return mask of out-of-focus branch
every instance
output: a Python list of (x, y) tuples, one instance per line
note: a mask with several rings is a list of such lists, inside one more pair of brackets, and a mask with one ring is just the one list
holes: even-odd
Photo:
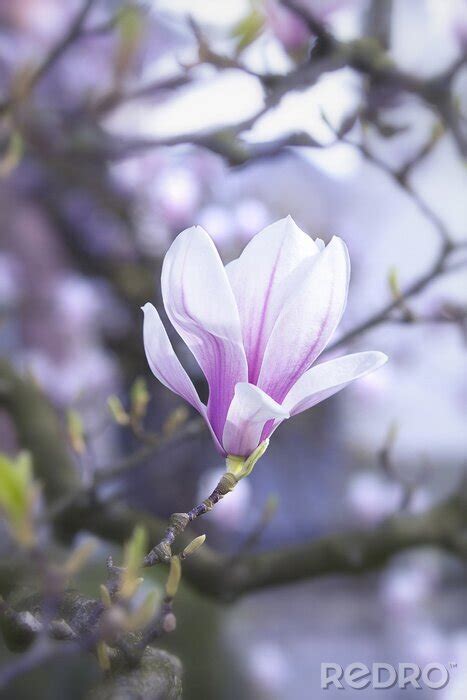
[[(463, 544), (467, 530), (467, 511), (465, 494), (461, 493), (421, 515), (399, 515), (373, 529), (339, 533), (291, 547), (285, 547), (260, 553), (250, 553), (233, 558), (221, 555), (204, 545), (184, 566), (184, 578), (204, 594), (221, 600), (231, 600), (252, 590), (325, 575), (359, 573), (381, 566), (393, 555), (409, 548), (427, 546), (437, 547), (462, 556), (466, 554)], [(104, 539), (120, 543), (128, 539), (136, 524), (142, 524), (147, 530), (150, 541), (157, 542), (164, 537), (166, 525), (164, 521), (131, 509), (120, 503), (97, 502), (90, 496), (77, 491), (77, 497), (55, 518), (54, 525), (57, 536), (67, 539), (84, 529)], [(49, 415), (49, 420), (43, 423), (41, 439), (26, 439), (25, 446), (32, 450), (36, 463), (54, 465), (47, 469), (43, 466), (39, 469), (41, 478), (46, 482), (46, 493), (55, 492), (63, 475), (67, 483), (67, 461), (57, 462), (57, 455), (66, 453), (64, 445), (57, 448), (60, 436), (57, 426)], [(48, 408), (38, 389), (27, 379), (15, 378), (14, 385), (11, 381), (12, 372), (3, 363), (0, 367), (0, 385), (5, 387), (5, 378), (25, 395), (27, 391), (21, 384), (28, 385), (34, 402), (24, 405), (21, 413), (16, 410), (12, 414), (19, 432), (27, 437), (35, 432), (27, 428), (27, 424), (35, 421), (36, 413), (47, 412)], [(190, 535), (186, 531), (179, 536), (180, 548), (189, 545)], [(7, 578), (8, 563), (0, 565), (0, 583)], [(24, 575), (27, 571), (27, 562), (22, 562)], [(16, 574), (23, 570), (16, 561)], [(48, 479), (52, 481), (53, 489), (47, 486)], [(5, 407), (9, 410), (12, 405), (10, 401)]]
[[(59, 60), (66, 51), (72, 46), (75, 41), (82, 33), (83, 26), (96, 0), (84, 0), (83, 4), (81, 8), (65, 33), (53, 47), (29, 77), (21, 97), (24, 97), (24, 92), (29, 94), (40, 81), (51, 69)], [(12, 101), (8, 100), (0, 105), (0, 115), (9, 109), (12, 105)]]
[[(112, 621), (111, 615), (105, 620), (105, 609), (100, 601), (84, 597), (75, 590), (68, 590), (63, 593), (57, 613), (59, 617), (45, 625), (41, 614), (42, 600), (40, 595), (31, 594), (31, 589), (24, 589), (23, 593), (16, 596), (14, 607), (0, 600), (0, 619), (3, 635), (10, 649), (24, 652), (17, 660), (0, 668), (0, 691), (5, 689), (14, 679), (58, 657), (67, 657), (87, 651), (93, 651), (102, 635), (112, 635), (112, 626), (117, 624), (117, 617)], [(142, 635), (132, 634), (125, 637), (126, 641), (114, 655), (112, 671), (90, 695), (94, 698), (105, 698), (124, 693), (125, 698), (169, 698), (176, 700), (181, 697), (181, 665), (179, 660), (166, 652), (141, 643)], [(127, 655), (133, 649), (138, 651), (138, 659), (133, 662)]]
[(79, 11), (62, 38), (58, 42), (51, 50), (40, 65), (36, 69), (29, 82), (29, 90), (33, 89), (38, 82), (43, 78), (58, 61), (65, 52), (81, 34), (83, 26), (96, 0), (84, 0), (82, 7)]
[(364, 530), (335, 534), (293, 547), (251, 555), (239, 561), (237, 571), (230, 572), (232, 593), (236, 595), (267, 586), (289, 583), (303, 579), (335, 574), (358, 574), (377, 568), (385, 564), (392, 555), (410, 548), (432, 546), (457, 554), (461, 553), (460, 544), (465, 536), (467, 523), (465, 498), (456, 497), (421, 515), (398, 516), (372, 530)]
[(61, 498), (75, 491), (79, 483), (76, 471), (54, 410), (32, 378), (21, 378), (4, 359), (0, 363), (0, 408), (6, 409), (13, 419), (21, 446), (34, 454), (34, 468), (37, 478), (43, 483), (46, 497), (51, 500)]
[(442, 240), (443, 244), (449, 248), (452, 246), (450, 233), (442, 220), (434, 210), (424, 201), (411, 184), (409, 180), (409, 175), (416, 166), (430, 153), (436, 142), (436, 139), (431, 139), (399, 170), (394, 170), (383, 160), (374, 154), (365, 143), (353, 141), (335, 131), (336, 140), (351, 146), (360, 152), (363, 157), (376, 167), (383, 172), (399, 187), (409, 196), (420, 211), (430, 222), (433, 226)]
[(450, 272), (450, 269), (446, 267), (446, 262), (450, 253), (454, 249), (447, 245), (443, 245), (440, 250), (432, 265), (425, 273), (415, 280), (404, 289), (398, 297), (393, 299), (379, 310), (357, 325), (332, 343), (327, 348), (328, 352), (332, 351), (339, 347), (348, 343), (358, 336), (379, 325), (389, 320), (393, 320), (391, 314), (401, 308), (404, 303), (411, 298), (422, 291), (434, 281), (444, 274)]
[[(400, 515), (371, 530), (361, 530), (334, 534), (295, 546), (241, 556), (232, 561), (205, 546), (184, 566), (184, 578), (202, 593), (220, 600), (232, 600), (253, 590), (333, 574), (359, 574), (382, 566), (394, 555), (410, 548), (432, 546), (464, 557), (467, 553), (460, 548), (467, 531), (467, 510), (465, 497), (459, 495), (421, 515)], [(73, 508), (63, 515), (61, 524), (67, 528), (70, 534), (80, 529), (85, 522), (87, 529), (105, 539), (122, 543), (137, 522), (142, 522), (147, 528), (151, 540), (158, 541), (164, 536), (166, 523), (131, 510), (119, 504), (98, 507), (84, 504)], [(180, 536), (180, 547), (188, 545), (189, 536), (185, 533)]]
[(98, 487), (103, 484), (123, 478), (133, 469), (143, 464), (153, 457), (163, 458), (165, 451), (172, 446), (179, 445), (201, 434), (207, 428), (204, 420), (200, 418), (193, 418), (174, 433), (169, 435), (156, 436), (149, 442), (127, 456), (114, 463), (101, 467), (94, 475), (92, 483), (78, 490), (73, 491), (56, 500), (47, 511), (47, 518), (56, 519), (79, 499), (87, 497), (94, 498)]
[[(232, 166), (242, 165), (256, 159), (276, 156), (285, 148), (295, 146), (318, 148), (325, 147), (306, 133), (288, 134), (275, 140), (259, 143), (252, 143), (241, 138), (241, 134), (249, 130), (270, 110), (279, 104), (283, 96), (292, 92), (308, 89), (324, 74), (348, 66), (368, 77), (373, 82), (416, 95), (434, 109), (451, 132), (462, 154), (465, 148), (456, 107), (451, 95), (451, 85), (457, 73), (467, 60), (467, 55), (463, 55), (447, 70), (440, 75), (425, 81), (404, 72), (397, 68), (381, 45), (369, 38), (346, 42), (339, 41), (330, 35), (324, 26), (304, 9), (287, 2), (286, 5), (312, 22), (316, 33), (320, 27), (320, 50), (317, 55), (313, 54), (309, 62), (301, 64), (285, 75), (253, 73), (263, 86), (265, 97), (263, 106), (252, 116), (236, 124), (206, 133), (200, 132), (182, 134), (167, 138), (127, 138), (119, 139), (108, 137), (102, 155), (112, 159), (125, 158), (147, 149), (189, 144), (208, 149), (224, 158)], [(197, 33), (203, 62), (212, 64), (220, 70), (236, 68), (251, 74), (238, 60), (215, 53)], [(185, 75), (180, 77), (182, 85), (189, 78)], [(111, 106), (118, 106), (117, 100)]]
[(280, 0), (281, 4), (299, 17), (306, 25), (310, 31), (316, 38), (319, 43), (319, 53), (322, 54), (331, 52), (337, 47), (337, 42), (333, 35), (329, 32), (326, 26), (310, 9), (306, 8), (293, 0)]
[(237, 136), (237, 126), (231, 129), (227, 128), (206, 133), (193, 133), (175, 136), (171, 138), (151, 139), (144, 138), (110, 139), (108, 145), (104, 147), (104, 153), (108, 158), (118, 160), (154, 148), (167, 147), (188, 144), (205, 148), (222, 157), (232, 166), (240, 166), (250, 161), (273, 157), (290, 147), (308, 147), (321, 148), (322, 145), (305, 132), (291, 133), (273, 140), (262, 142), (250, 142)]
[[(441, 119), (446, 127), (452, 134), (461, 154), (465, 156), (467, 144), (460, 122), (460, 117), (452, 91), (452, 84), (458, 72), (467, 62), (467, 52), (463, 53), (449, 68), (433, 78), (421, 79), (398, 68), (386, 50), (387, 37), (380, 31), (378, 36), (371, 36), (349, 41), (342, 41), (333, 36), (324, 24), (308, 9), (290, 0), (281, 0), (283, 5), (296, 14), (304, 21), (317, 40), (308, 61), (297, 66), (285, 74), (254, 73), (262, 85), (265, 93), (265, 106), (252, 118), (250, 126), (244, 124), (240, 130), (233, 126), (231, 130), (238, 134), (245, 128), (249, 128), (266, 112), (277, 105), (285, 94), (306, 89), (314, 85), (323, 74), (348, 66), (368, 79), (372, 85), (389, 88), (414, 95), (429, 106)], [(215, 66), (220, 70), (236, 68), (251, 73), (239, 60), (218, 54), (210, 48), (202, 34), (198, 30), (197, 35), (202, 60)], [(379, 0), (372, 4), (371, 23), (377, 22), (380, 27), (391, 11), (390, 0)], [(210, 148), (209, 142), (203, 145)]]
[(391, 24), (393, 5), (393, 0), (373, 0), (369, 5), (366, 13), (365, 22), (365, 32), (367, 36), (375, 38), (385, 49), (388, 49), (390, 44)]
[[(393, 170), (387, 163), (371, 152), (367, 145), (361, 142), (354, 142), (338, 132), (334, 131), (337, 140), (352, 146), (360, 152), (368, 161), (387, 175), (413, 202), (423, 216), (430, 222), (440, 238), (441, 244), (439, 251), (432, 264), (426, 272), (412, 282), (394, 298), (380, 309), (346, 333), (328, 347), (326, 351), (332, 351), (338, 347), (346, 344), (361, 334), (387, 321), (408, 321), (405, 315), (394, 317), (394, 313), (406, 307), (406, 302), (411, 298), (422, 291), (433, 282), (445, 274), (452, 272), (453, 268), (448, 263), (451, 255), (465, 246), (465, 242), (454, 243), (448, 230), (443, 221), (418, 193), (410, 183), (409, 176), (412, 171), (431, 151), (436, 142), (436, 137), (430, 140), (399, 170)], [(459, 267), (467, 266), (467, 261), (459, 261)], [(458, 320), (458, 317), (450, 319), (444, 320)]]
[[(225, 158), (231, 165), (241, 165), (250, 160), (277, 155), (282, 149), (293, 145), (320, 147), (309, 135), (291, 135), (263, 144), (249, 144), (238, 137), (241, 133), (251, 128), (258, 119), (278, 104), (284, 95), (294, 91), (308, 89), (324, 74), (347, 66), (368, 78), (371, 83), (414, 94), (436, 111), (452, 134), (462, 154), (465, 155), (467, 146), (451, 87), (457, 72), (465, 65), (467, 54), (463, 54), (451, 67), (440, 75), (424, 81), (399, 69), (388, 55), (384, 46), (372, 36), (350, 41), (339, 41), (313, 13), (291, 0), (282, 0), (283, 4), (300, 17), (316, 37), (317, 42), (308, 61), (297, 66), (285, 74), (261, 74), (250, 70), (237, 57), (223, 56), (212, 50), (198, 26), (192, 25), (199, 46), (200, 60), (179, 76), (134, 89), (125, 94), (118, 90), (98, 100), (92, 111), (97, 118), (126, 101), (182, 86), (191, 81), (190, 69), (208, 63), (221, 70), (237, 68), (255, 76), (263, 86), (265, 97), (264, 106), (252, 117), (231, 127), (208, 134), (188, 134), (169, 139), (146, 140), (142, 139), (125, 139), (119, 147), (116, 143), (116, 157), (124, 157), (142, 149), (190, 143), (209, 149)], [(49, 53), (29, 79), (27, 87), (28, 93), (75, 41), (93, 31), (83, 26), (94, 0), (87, 0), (66, 34)], [(382, 22), (381, 17), (389, 12), (390, 0), (379, 0), (372, 5), (379, 26)], [(111, 31), (115, 24), (115, 16), (97, 31)], [(0, 113), (12, 104), (8, 99), (0, 108)]]
[(15, 679), (23, 676), (29, 672), (49, 662), (71, 656), (79, 652), (81, 647), (72, 641), (66, 644), (60, 644), (49, 639), (40, 639), (32, 648), (0, 669), (0, 691), (4, 691)]
[(116, 90), (97, 99), (92, 106), (93, 113), (97, 116), (101, 116), (115, 108), (136, 100), (147, 97), (151, 97), (177, 89), (190, 83), (192, 79), (187, 75), (178, 75), (170, 78), (154, 80), (125, 91)]
[[(451, 93), (452, 83), (458, 72), (467, 63), (467, 54), (465, 50), (451, 67), (437, 76), (424, 80), (401, 70), (396, 66), (377, 37), (370, 37), (347, 42), (337, 40), (309, 10), (291, 0), (281, 0), (283, 4), (305, 21), (324, 47), (320, 54), (325, 56), (328, 61), (332, 55), (337, 62), (337, 66), (341, 62), (370, 79), (373, 83), (390, 87), (413, 94), (427, 103), (439, 115), (453, 135), (462, 155), (466, 154), (467, 142), (460, 128), (454, 99)], [(374, 9), (375, 13), (387, 9), (390, 13), (390, 5), (387, 1), (385, 9), (383, 5), (385, 0), (377, 0), (380, 7)], [(289, 80), (294, 71), (283, 77), (285, 81)], [(312, 51), (310, 66), (315, 63)]]
[(164, 451), (172, 445), (183, 442), (199, 435), (205, 428), (205, 423), (203, 419), (199, 418), (194, 418), (185, 424), (173, 434), (158, 436), (148, 444), (143, 446), (138, 450), (130, 455), (115, 463), (102, 468), (96, 475), (95, 480), (97, 484), (124, 476), (127, 472), (151, 457), (156, 456), (163, 456)]

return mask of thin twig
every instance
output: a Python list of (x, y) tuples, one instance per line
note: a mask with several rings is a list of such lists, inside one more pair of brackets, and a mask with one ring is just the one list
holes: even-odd
[[(72, 45), (76, 39), (80, 37), (84, 23), (91, 10), (95, 0), (85, 0), (84, 4), (75, 17), (66, 33), (64, 35), (50, 51), (44, 59), (28, 79), (27, 88), (26, 92), (30, 93), (43, 78), (59, 60), (62, 56)], [(12, 105), (12, 100), (7, 100), (0, 105), (0, 115), (8, 110)]]
[(389, 302), (379, 310), (347, 332), (327, 347), (327, 352), (330, 352), (343, 345), (347, 344), (356, 337), (385, 322), (390, 318), (391, 313), (399, 308), (402, 299), (405, 301), (424, 290), (430, 284), (437, 279), (447, 271), (444, 266), (446, 260), (452, 248), (445, 246), (440, 249), (440, 252), (427, 272), (411, 283), (401, 294), (401, 298), (395, 299)]
[(175, 513), (170, 516), (169, 523), (163, 538), (160, 541), (146, 556), (144, 560), (144, 566), (149, 567), (162, 562), (168, 562), (172, 556), (172, 552), (171, 548), (177, 536), (183, 533), (189, 523), (210, 511), (222, 498), (233, 490), (238, 482), (236, 478), (233, 474), (226, 472), (223, 475), (209, 497), (186, 513)]

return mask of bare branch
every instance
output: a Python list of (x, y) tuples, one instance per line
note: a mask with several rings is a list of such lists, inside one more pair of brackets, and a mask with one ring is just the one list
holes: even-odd
[[(465, 494), (460, 493), (423, 514), (413, 515), (399, 515), (372, 530), (360, 530), (334, 534), (298, 545), (259, 553), (249, 553), (234, 559), (217, 553), (205, 545), (184, 564), (184, 578), (204, 594), (221, 600), (230, 600), (252, 590), (332, 574), (356, 574), (381, 566), (393, 555), (408, 548), (428, 546), (438, 547), (460, 556), (465, 556), (459, 544), (467, 529), (467, 512)], [(151, 542), (160, 542), (167, 532), (165, 522), (119, 503), (99, 503), (78, 491), (76, 497), (56, 518), (53, 524), (58, 537), (66, 541), (84, 528), (102, 538), (120, 543), (129, 539), (136, 525), (144, 526)], [(39, 461), (47, 460), (53, 469), (40, 471), (45, 482), (52, 479), (58, 489), (60, 478), (67, 473), (56, 460), (58, 435), (57, 426), (51, 422), (42, 424), (41, 441), (29, 440), (25, 444)], [(22, 568), (14, 561), (8, 577), (9, 563), (5, 562), (0, 568), (0, 585), (10, 586), (14, 570), (17, 582), (20, 576), (27, 575), (27, 562), (23, 562)], [(12, 415), (17, 425), (25, 435), (30, 434), (23, 424), (33, 421), (36, 413), (41, 413), (41, 405), (36, 404)], [(187, 547), (193, 537), (185, 531), (179, 534), (178, 539), (181, 548)], [(11, 372), (0, 367), (0, 385), (11, 379)], [(16, 378), (15, 387), (30, 382)]]
[[(34, 71), (28, 80), (26, 88), (26, 93), (30, 93), (34, 88), (59, 60), (81, 35), (84, 24), (91, 10), (95, 0), (84, 0), (83, 6), (79, 11), (66, 32), (52, 48), (44, 59)], [(12, 105), (12, 100), (8, 100), (0, 105), (0, 115), (8, 110)]]
[(445, 267), (445, 263), (451, 250), (451, 247), (443, 246), (430, 268), (422, 275), (405, 288), (401, 294), (401, 298), (394, 299), (389, 302), (378, 311), (371, 315), (365, 320), (343, 335), (327, 347), (327, 352), (330, 352), (341, 346), (346, 345), (356, 337), (381, 324), (391, 319), (391, 313), (399, 308), (401, 303), (401, 299), (405, 301), (409, 299), (422, 291), (435, 280), (448, 271)]

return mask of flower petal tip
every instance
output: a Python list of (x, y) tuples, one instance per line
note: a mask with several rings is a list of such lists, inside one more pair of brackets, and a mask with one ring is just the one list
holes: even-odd
[(344, 240), (344, 239), (339, 236), (335, 235), (333, 235), (330, 240), (327, 247), (332, 246), (338, 246), (344, 248), (346, 252), (347, 250), (347, 246)]
[(389, 358), (384, 352), (378, 351), (373, 351), (375, 358), (375, 369), (382, 367), (382, 366), (388, 362)]
[(142, 306), (140, 307), (143, 312), (143, 314), (147, 314), (145, 313), (149, 310), (148, 306), (149, 307), (153, 305), (148, 302), (147, 302)]

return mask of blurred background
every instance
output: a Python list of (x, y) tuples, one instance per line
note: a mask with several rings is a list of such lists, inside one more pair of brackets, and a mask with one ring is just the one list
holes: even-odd
[[(443, 663), (450, 669), (450, 681), (437, 695), (444, 700), (459, 700), (467, 695), (466, 519), (448, 516), (465, 489), (467, 378), (465, 370), (467, 291), (466, 173), (467, 133), (467, 4), (462, 0), (223, 0), (158, 0), (135, 2), (112, 0), (0, 0), (0, 355), (20, 380), (34, 386), (52, 405), (80, 489), (92, 488), (96, 510), (118, 503), (160, 518), (188, 509), (207, 496), (223, 469), (209, 436), (185, 405), (151, 376), (143, 354), (141, 305), (150, 300), (160, 308), (160, 268), (166, 250), (180, 230), (199, 223), (211, 234), (225, 262), (237, 257), (249, 239), (266, 225), (288, 214), (312, 237), (342, 236), (349, 248), (353, 267), (348, 306), (336, 338), (339, 353), (377, 348), (389, 354), (389, 364), (323, 404), (283, 425), (253, 474), (195, 527), (221, 555), (240, 560), (244, 552), (280, 551), (353, 531), (375, 539), (388, 522), (402, 522), (395, 543), (382, 542), (382, 558), (357, 560), (358, 576), (332, 566), (325, 577), (283, 573), (281, 585), (267, 585), (226, 602), (186, 579), (174, 603), (178, 629), (156, 643), (182, 661), (184, 698), (270, 700), (333, 697), (338, 691), (320, 689), (320, 663)], [(0, 695), (6, 698), (84, 698), (102, 676), (95, 658), (84, 651), (45, 663), (12, 651), (1, 640)], [(83, 518), (65, 543), (47, 520), (47, 487), (35, 506), (41, 517), (41, 548), (62, 563), (88, 530), (102, 536), (94, 553), (78, 572), (76, 587), (97, 598), (109, 552), (121, 562), (121, 550)], [(26, 405), (16, 412), (2, 396), (9, 388), (0, 370), (0, 451), (12, 459), (23, 448), (32, 451), (26, 413), (43, 409)], [(169, 330), (175, 348), (203, 396), (205, 381), (181, 341)], [(2, 557), (21, 547), (6, 529), (0, 529)], [(137, 396), (144, 406), (138, 426), (125, 425)], [(149, 572), (143, 586), (161, 589), (165, 573)], [(432, 514), (440, 512), (449, 534), (434, 535)], [(386, 689), (386, 698), (418, 697), (415, 690)], [(416, 523), (417, 548), (403, 541)]]

